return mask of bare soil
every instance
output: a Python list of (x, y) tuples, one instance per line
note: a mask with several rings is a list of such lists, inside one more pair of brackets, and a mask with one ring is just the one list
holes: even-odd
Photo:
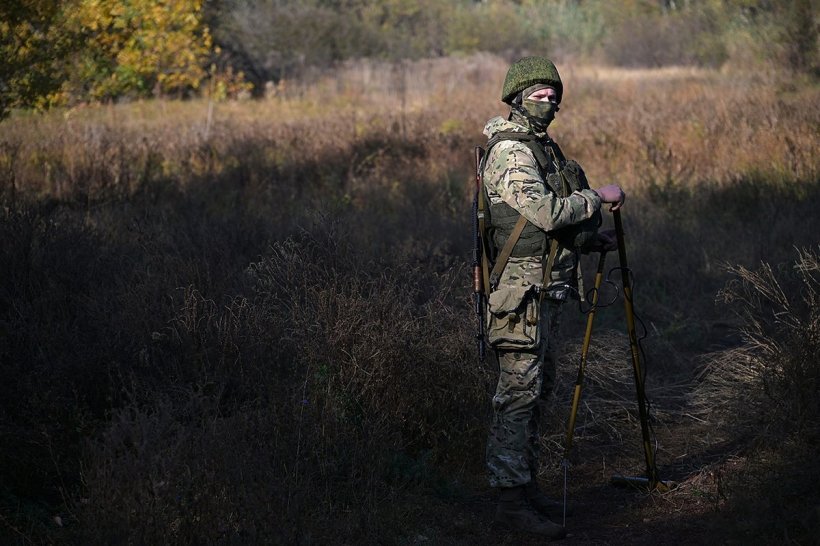
[[(589, 462), (572, 468), (569, 480), (569, 503), (572, 507), (572, 515), (566, 518), (567, 537), (559, 543), (570, 545), (699, 545), (715, 542), (721, 544), (742, 544), (727, 533), (725, 516), (721, 509), (725, 501), (720, 490), (721, 475), (737, 464), (736, 459), (719, 465), (710, 465), (704, 470), (692, 473), (678, 482), (673, 490), (662, 493), (612, 485), (607, 470), (599, 463)], [(541, 544), (548, 541), (536, 535), (496, 529), (492, 524), (495, 507), (495, 493), (487, 488), (472, 491), (456, 499), (432, 498), (426, 495), (417, 499), (419, 513), (413, 519), (418, 522), (427, 519), (427, 525), (408, 534), (400, 543), (407, 544), (425, 544), (484, 545)], [(562, 498), (562, 472), (556, 471), (553, 484), (542, 481), (542, 488), (557, 500)], [(673, 472), (668, 472), (662, 479), (681, 479)]]

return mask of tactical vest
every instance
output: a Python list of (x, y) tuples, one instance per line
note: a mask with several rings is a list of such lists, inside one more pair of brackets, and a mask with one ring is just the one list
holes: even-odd
[[(589, 189), (589, 184), (579, 164), (573, 160), (567, 161), (558, 145), (551, 140), (544, 142), (534, 135), (521, 132), (499, 132), (488, 141), (485, 161), (494, 145), (505, 140), (521, 142), (533, 153), (543, 180), (556, 195), (563, 198), (578, 190)], [(531, 223), (527, 223), (512, 251), (511, 256), (518, 257), (544, 257), (549, 248), (549, 237), (556, 237), (560, 246), (567, 248), (580, 248), (593, 241), (602, 218), (599, 210), (590, 219), (549, 233), (545, 232)], [(489, 206), (489, 239), (494, 247), (492, 251), (494, 255), (504, 246), (520, 216), (518, 211), (503, 201), (495, 204), (490, 200), (484, 184), (485, 199)]]

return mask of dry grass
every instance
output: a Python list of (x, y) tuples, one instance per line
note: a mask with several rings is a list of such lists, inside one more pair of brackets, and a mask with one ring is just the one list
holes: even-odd
[[(469, 171), (469, 155), (451, 144), (465, 140), (478, 143), (485, 119), (504, 110), (496, 98), (506, 65), (500, 58), (483, 55), (459, 59), (441, 59), (388, 64), (360, 61), (328, 74), (317, 74), (310, 84), (284, 82), (276, 95), (264, 101), (220, 103), (159, 101), (107, 106), (89, 106), (40, 117), (18, 117), (4, 124), (1, 158), (4, 190), (45, 196), (93, 198), (113, 192), (131, 193), (153, 182), (185, 185), (202, 176), (216, 176), (254, 160), (267, 170), (307, 160), (323, 163), (328, 154), (353, 154), (352, 167), (368, 168), (381, 157), (355, 155), (355, 145), (371, 137), (391, 134), (431, 152), (421, 166), (431, 179), (440, 179), (444, 164), (461, 173)], [(746, 75), (698, 69), (668, 68), (659, 71), (562, 67), (567, 94), (553, 132), (568, 153), (586, 165), (591, 180), (616, 181), (632, 189), (654, 184), (728, 183), (745, 176), (758, 175), (770, 180), (789, 182), (815, 179), (819, 170), (816, 149), (820, 112), (817, 86), (800, 85), (777, 74)], [(248, 176), (266, 176), (253, 170)]]
[(780, 434), (793, 433), (812, 439), (818, 439), (817, 417), (820, 410), (816, 395), (819, 379), (816, 359), (820, 353), (820, 317), (818, 310), (820, 287), (820, 257), (815, 249), (797, 250), (797, 257), (789, 269), (776, 270), (765, 262), (756, 271), (740, 266), (729, 268), (734, 277), (721, 292), (721, 297), (743, 320), (743, 345), (709, 356), (702, 372), (702, 381), (696, 392), (696, 403), (702, 407), (701, 414), (711, 419), (727, 418), (730, 414), (735, 426), (742, 424), (744, 419), (754, 420), (750, 425), (760, 426), (763, 418), (764, 428), (772, 427)]
[[(0, 124), (0, 178), (3, 200), (0, 284), (2, 357), (0, 440), (0, 511), (10, 540), (238, 542), (412, 542), (427, 524), (428, 503), (463, 497), (464, 484), (481, 490), (484, 435), (495, 371), (475, 364), (469, 299), (467, 189), (471, 183), (471, 152), (486, 118), (503, 111), (495, 100), (506, 63), (495, 56), (385, 64), (360, 61), (314, 77), (310, 83), (287, 82), (265, 100), (250, 102), (150, 102), (86, 107), (40, 116), (18, 114)], [(749, 428), (727, 419), (715, 399), (747, 372), (736, 357), (740, 340), (726, 335), (739, 321), (713, 299), (729, 277), (723, 264), (781, 263), (790, 258), (790, 247), (817, 244), (818, 88), (806, 82), (703, 70), (670, 69), (660, 73), (562, 68), (568, 91), (554, 133), (568, 154), (578, 158), (595, 181), (621, 180), (629, 192), (625, 220), (639, 315), (648, 329), (649, 391), (663, 470), (691, 482), (679, 505), (712, 483), (706, 510), (729, 509), (707, 474), (746, 444), (723, 448)], [(606, 468), (641, 472), (640, 435), (620, 309), (599, 317), (578, 433), (577, 472), (585, 485), (601, 480)], [(562, 378), (544, 437), (548, 470), (559, 456), (583, 317), (567, 310)], [(457, 527), (451, 543), (498, 540)], [(722, 372), (701, 377), (700, 400), (690, 393), (704, 367)], [(775, 378), (795, 373), (783, 360)], [(55, 513), (69, 526), (54, 527)]]
[(819, 524), (817, 510), (820, 495), (810, 484), (817, 483), (820, 471), (816, 461), (816, 450), (820, 436), (820, 405), (817, 400), (820, 372), (818, 366), (820, 321), (818, 296), (820, 285), (820, 256), (817, 248), (799, 250), (791, 265), (775, 269), (766, 262), (754, 271), (741, 266), (729, 268), (733, 278), (720, 293), (721, 297), (743, 320), (743, 345), (703, 356), (704, 365), (692, 394), (691, 410), (707, 422), (714, 442), (734, 443), (736, 447), (751, 444), (758, 446), (740, 459), (742, 466), (727, 473), (724, 488), (737, 512), (736, 530), (749, 537), (794, 540), (797, 544), (814, 539)]

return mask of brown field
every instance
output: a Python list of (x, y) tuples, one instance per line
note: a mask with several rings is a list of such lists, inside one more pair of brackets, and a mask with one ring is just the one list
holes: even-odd
[[(492, 499), (483, 477), (483, 450), (495, 369), (476, 361), (469, 275), (472, 154), (486, 119), (504, 111), (497, 97), (507, 61), (488, 55), (386, 64), (362, 60), (275, 87), (262, 101), (157, 101), (85, 106), (38, 115), (18, 113), (0, 124), (1, 345), (0, 398), (0, 537), (4, 542), (374, 544), (507, 544), (536, 542), (491, 531)], [(569, 544), (812, 543), (818, 535), (818, 328), (820, 86), (808, 78), (775, 72), (674, 68), (647, 70), (560, 66), (567, 90), (552, 135), (585, 169), (594, 187), (614, 180), (629, 194), (623, 214), (638, 313), (644, 327), (649, 393), (661, 476), (682, 484), (667, 494), (612, 489), (607, 482), (612, 473), (641, 474), (643, 460), (620, 301), (599, 313), (573, 457), (569, 491), (580, 513), (569, 521)], [(564, 311), (564, 354), (554, 406), (545, 418), (543, 486), (557, 495), (563, 490), (558, 468), (584, 317), (571, 302)]]

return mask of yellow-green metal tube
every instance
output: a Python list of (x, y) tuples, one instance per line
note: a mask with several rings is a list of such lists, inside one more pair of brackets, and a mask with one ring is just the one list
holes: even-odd
[(646, 404), (644, 380), (641, 366), (640, 357), (635, 325), (632, 288), (626, 254), (623, 229), (620, 212), (616, 210), (613, 214), (616, 233), (622, 278), (626, 317), (637, 397), (643, 441), (643, 446), (647, 470), (647, 478), (650, 489), (655, 489), (659, 482), (651, 442)]
[(583, 381), (588, 352), (591, 339), (597, 303), (599, 299), (599, 291), (602, 281), (606, 255), (606, 252), (601, 252), (599, 259), (598, 266), (594, 282), (594, 288), (591, 300), (591, 308), (587, 316), (586, 328), (583, 340), (580, 364), (574, 390), (565, 443), (564, 458), (567, 459), (572, 446), (576, 419), (580, 400)]

